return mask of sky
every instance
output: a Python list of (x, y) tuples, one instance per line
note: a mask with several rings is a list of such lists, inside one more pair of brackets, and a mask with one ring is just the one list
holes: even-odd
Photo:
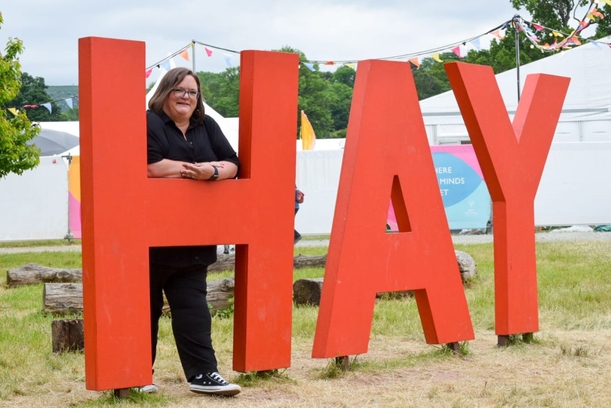
[[(439, 0), (435, 1), (375, 0), (234, 0), (205, 1), (197, 0), (120, 0), (89, 1), (75, 0), (1, 0), (0, 9), (5, 23), (0, 28), (0, 48), (2, 53), (9, 38), (18, 38), (24, 42), (25, 51), (20, 57), (23, 72), (45, 79), (46, 85), (78, 85), (78, 38), (94, 36), (141, 41), (146, 44), (146, 69), (195, 41), (234, 51), (249, 50), (277, 50), (284, 46), (289, 46), (304, 53), (309, 60), (328, 61), (353, 61), (381, 58), (410, 53), (417, 53), (482, 35), (518, 14), (528, 20), (527, 12), (513, 10), (509, 0)], [(208, 56), (203, 45), (195, 44), (195, 59), (189, 50), (189, 61), (179, 56), (172, 59), (177, 66), (193, 67), (193, 59), (197, 71), (221, 72), (229, 66), (239, 66), (239, 55), (211, 47), (212, 55)], [(154, 79), (154, 69), (150, 79)]]

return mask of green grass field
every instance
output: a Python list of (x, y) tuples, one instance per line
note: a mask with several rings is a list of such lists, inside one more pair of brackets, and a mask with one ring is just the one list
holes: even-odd
[[(51, 323), (54, 317), (42, 314), (42, 284), (11, 289), (6, 287), (6, 270), (32, 262), (52, 267), (81, 267), (80, 252), (0, 253), (0, 407), (91, 407), (117, 405), (173, 407), (196, 407), (209, 402), (217, 406), (247, 407), (390, 406), (474, 407), (545, 406), (554, 407), (609, 406), (611, 402), (610, 384), (611, 342), (611, 241), (587, 242), (549, 242), (537, 244), (540, 327), (533, 344), (517, 344), (507, 349), (497, 349), (494, 330), (493, 244), (457, 245), (456, 249), (469, 253), (477, 261), (478, 275), (465, 291), (477, 339), (463, 345), (463, 355), (458, 357), (446, 352), (443, 347), (425, 344), (415, 301), (410, 298), (378, 300), (375, 310), (369, 352), (361, 356), (352, 356), (351, 372), (338, 371), (332, 361), (310, 359), (318, 309), (314, 307), (293, 307), (293, 361), (291, 367), (267, 378), (231, 372), (233, 323), (231, 318), (213, 318), (213, 336), (219, 362), (225, 375), (243, 386), (243, 393), (232, 399), (199, 397), (187, 391), (173, 341), (169, 319), (163, 318), (155, 380), (163, 391), (156, 395), (132, 395), (128, 400), (118, 401), (111, 394), (85, 390), (83, 353), (53, 354), (51, 350)], [(322, 268), (295, 270), (294, 279), (325, 276)], [(326, 247), (299, 248), (298, 253), (312, 255), (325, 254)], [(210, 281), (230, 274), (210, 274)]]

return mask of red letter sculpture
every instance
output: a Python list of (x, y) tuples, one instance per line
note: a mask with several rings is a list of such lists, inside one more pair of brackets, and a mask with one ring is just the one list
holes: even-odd
[(146, 167), (145, 72), (144, 43), (90, 37), (79, 40), (81, 154), (82, 158), (83, 276), (84, 290), (86, 386), (94, 390), (121, 389), (151, 383), (151, 353), (148, 282), (148, 248), (154, 246), (237, 244), (234, 343), (234, 368), (238, 371), (260, 371), (290, 366), (292, 301), (294, 196), (298, 67), (298, 54), (247, 51), (242, 53), (241, 73), (239, 154), (242, 162), (241, 179), (212, 183), (188, 180), (148, 179)]
[(512, 124), (490, 67), (458, 63), (449, 63), (445, 67), (485, 178), (493, 203), (495, 284), (495, 315), (497, 336), (538, 332), (538, 311), (534, 219), (534, 200), (570, 80), (569, 78), (540, 74), (528, 76), (520, 102)]
[[(360, 63), (355, 86), (335, 213), (312, 357), (327, 358), (359, 354), (367, 352), (376, 293), (409, 290), (414, 290), (427, 343), (451, 343), (475, 338), (437, 181), (413, 78), (408, 64), (396, 62), (366, 61)], [(393, 204), (399, 228), (399, 233), (385, 233), (389, 196)]]

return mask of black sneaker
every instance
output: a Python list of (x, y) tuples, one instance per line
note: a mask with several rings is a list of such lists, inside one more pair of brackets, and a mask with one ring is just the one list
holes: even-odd
[(190, 385), (189, 390), (193, 392), (212, 395), (233, 396), (241, 392), (241, 387), (238, 385), (229, 383), (217, 372), (207, 373), (198, 375), (192, 380)]

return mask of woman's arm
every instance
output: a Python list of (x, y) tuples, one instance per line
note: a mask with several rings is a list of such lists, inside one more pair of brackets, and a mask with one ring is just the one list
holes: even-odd
[(216, 180), (228, 179), (233, 178), (237, 175), (238, 167), (236, 164), (228, 161), (214, 161), (216, 162), (194, 163), (195, 164), (187, 163), (183, 163), (181, 172), (180, 170), (181, 177), (199, 180), (209, 180), (215, 173), (214, 168), (216, 168), (218, 172), (218, 177)]
[(183, 165), (189, 164), (181, 161), (176, 161), (168, 159), (161, 159), (163, 160), (153, 163), (147, 165), (147, 176), (150, 178), (179, 178), (183, 177), (181, 173), (184, 169)]

